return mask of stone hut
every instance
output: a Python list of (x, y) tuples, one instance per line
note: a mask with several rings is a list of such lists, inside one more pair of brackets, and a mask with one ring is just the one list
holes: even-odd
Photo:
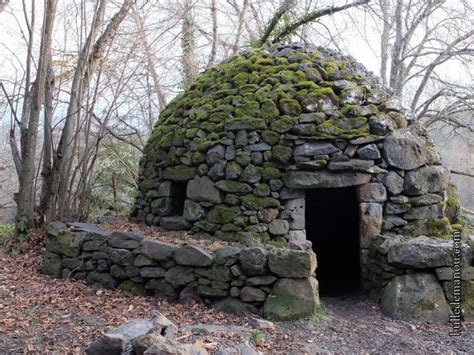
[[(317, 277), (322, 292), (344, 291), (362, 287), (380, 296), (395, 283), (409, 290), (422, 288), (436, 295), (438, 315), (448, 312), (441, 285), (449, 287), (450, 278), (445, 276), (453, 262), (452, 247), (446, 239), (452, 238), (453, 228), (447, 215), (449, 171), (443, 166), (431, 140), (423, 128), (413, 121), (413, 116), (374, 76), (352, 58), (327, 49), (291, 44), (242, 52), (206, 71), (181, 95), (174, 99), (160, 115), (140, 162), (138, 191), (132, 216), (135, 221), (160, 226), (169, 230), (189, 230), (198, 238), (238, 241), (247, 244), (272, 244), (278, 247), (310, 241), (318, 259)], [(405, 305), (391, 298), (394, 294), (385, 296), (386, 309), (395, 316)], [(471, 263), (467, 245), (465, 264)]]

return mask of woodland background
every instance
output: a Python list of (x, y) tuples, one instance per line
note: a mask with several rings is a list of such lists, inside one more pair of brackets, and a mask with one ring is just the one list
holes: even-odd
[(199, 73), (244, 48), (278, 40), (304, 42), (338, 49), (353, 56), (377, 74), (431, 132), (459, 188), (464, 206), (474, 210), (473, 178), (474, 130), (474, 8), (470, 0), (349, 0), (345, 1), (303, 0), (115, 0), (0, 0), (0, 223), (10, 223), (16, 219), (19, 231), (52, 219), (82, 220), (102, 209), (127, 210), (133, 201), (138, 162), (144, 145), (161, 111), (171, 99), (184, 90)]

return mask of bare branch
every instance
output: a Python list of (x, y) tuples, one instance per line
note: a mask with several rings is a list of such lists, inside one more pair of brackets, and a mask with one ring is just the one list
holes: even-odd
[(276, 43), (290, 34), (303, 25), (314, 21), (317, 19), (327, 15), (331, 15), (338, 12), (348, 9), (352, 7), (357, 6), (368, 4), (371, 0), (357, 0), (355, 2), (341, 6), (328, 7), (320, 10), (317, 10), (302, 16), (295, 21), (288, 25), (284, 27), (280, 33), (278, 33), (272, 41), (272, 43)]

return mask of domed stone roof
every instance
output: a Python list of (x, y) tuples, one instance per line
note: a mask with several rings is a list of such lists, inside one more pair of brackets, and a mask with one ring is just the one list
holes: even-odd
[(132, 216), (137, 221), (163, 226), (168, 229), (190, 229), (194, 232), (223, 239), (286, 240), (304, 236), (304, 212), (292, 210), (291, 202), (304, 197), (304, 189), (352, 186), (360, 186), (359, 197), (361, 214), (369, 216), (361, 224), (361, 239), (370, 237), (382, 231), (415, 235), (446, 233), (450, 227), (444, 215), (445, 192), (449, 179), (449, 172), (441, 166), (431, 141), (419, 127), (411, 122), (411, 114), (360, 64), (350, 57), (327, 49), (291, 44), (247, 51), (233, 56), (225, 62), (205, 71), (185, 92), (174, 99), (161, 114), (149, 139), (140, 162), (138, 192)]

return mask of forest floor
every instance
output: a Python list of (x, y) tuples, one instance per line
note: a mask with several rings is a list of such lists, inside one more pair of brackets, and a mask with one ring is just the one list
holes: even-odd
[(0, 354), (17, 353), (42, 353), (56, 351), (67, 353), (80, 353), (93, 341), (105, 332), (130, 320), (138, 318), (152, 319), (157, 310), (180, 327), (176, 338), (185, 343), (203, 342), (208, 350), (239, 343), (252, 342), (257, 349), (265, 353), (315, 354), (320, 352), (355, 353), (430, 353), (434, 352), (449, 353), (473, 352), (474, 346), (474, 324), (465, 322), (461, 337), (449, 337), (450, 324), (411, 324), (386, 318), (381, 314), (377, 305), (361, 294), (348, 297), (323, 297), (324, 315), (320, 321), (277, 322), (272, 329), (261, 329), (254, 325), (251, 316), (236, 316), (220, 313), (200, 303), (178, 304), (151, 297), (135, 296), (120, 291), (100, 290), (94, 289), (79, 281), (52, 279), (38, 271), (43, 251), (42, 240), (43, 234), (39, 232), (31, 235), (25, 252), (16, 257), (0, 251)]

